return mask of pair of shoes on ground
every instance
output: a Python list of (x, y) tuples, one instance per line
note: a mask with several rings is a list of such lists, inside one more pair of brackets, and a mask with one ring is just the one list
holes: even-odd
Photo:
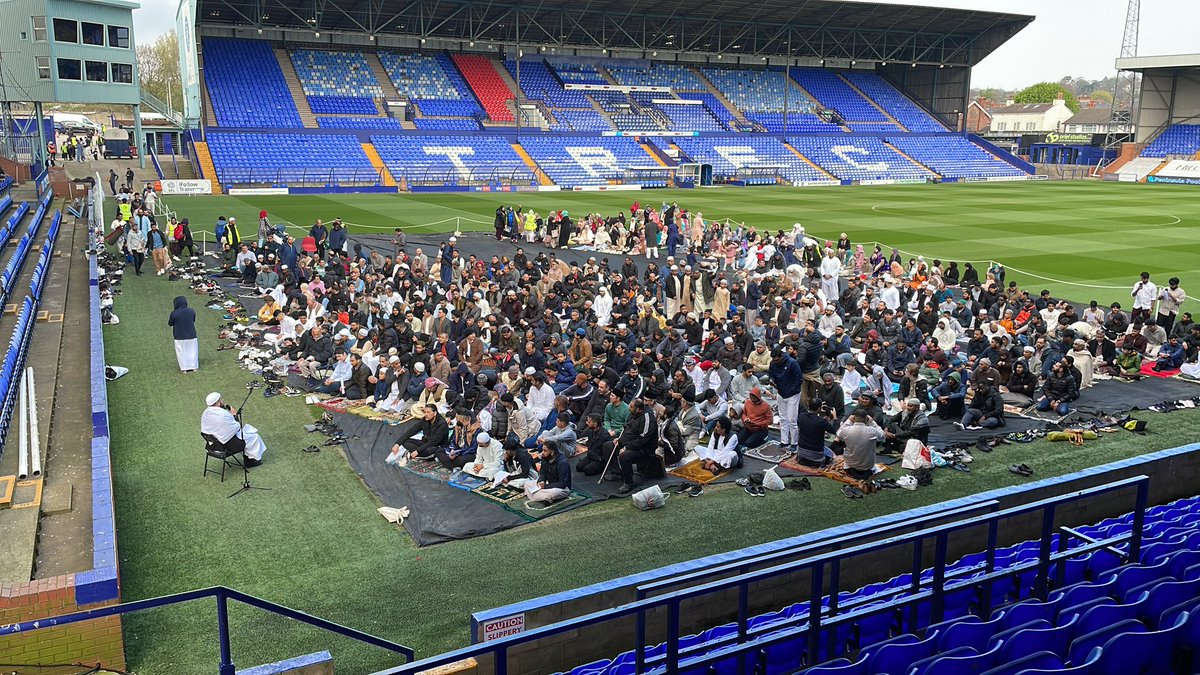
[(1014, 464), (1009, 467), (1009, 471), (1014, 474), (1025, 477), (1031, 477), (1034, 471), (1027, 465), (1022, 463), (1023, 464)]
[(751, 484), (745, 486), (744, 489), (746, 493), (753, 497), (765, 497), (766, 489), (760, 485), (755, 485)]
[(788, 482), (787, 487), (793, 489), (803, 491), (812, 489), (810, 481), (808, 477), (802, 477), (800, 478), (794, 478)]
[(618, 494), (627, 494), (633, 491), (637, 486), (633, 484), (623, 483), (618, 489)]
[(844, 496), (850, 499), (861, 499), (865, 497), (865, 493), (857, 487), (847, 484), (842, 487), (841, 491)]
[(682, 494), (687, 493), (691, 497), (699, 497), (704, 493), (703, 485), (699, 484), (694, 484), (682, 483), (675, 487), (674, 492), (676, 494)]

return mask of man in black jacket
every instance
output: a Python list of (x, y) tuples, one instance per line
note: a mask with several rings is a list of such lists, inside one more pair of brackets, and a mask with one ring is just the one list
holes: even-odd
[[(409, 459), (421, 458), (426, 459), (434, 457), (436, 452), (445, 448), (449, 439), (449, 430), (446, 420), (439, 414), (436, 406), (427, 405), (421, 413), (421, 418), (402, 425), (403, 429), (388, 457), (388, 462), (394, 462), (398, 458), (402, 448), (408, 451)], [(417, 440), (412, 438), (419, 433), (423, 433), (422, 440)]]
[(599, 475), (608, 463), (615, 444), (609, 432), (602, 427), (602, 415), (593, 414), (586, 418), (584, 430), (580, 436), (586, 436), (586, 455), (580, 459), (576, 466), (577, 471), (589, 476)]
[(635, 399), (630, 405), (629, 417), (620, 437), (616, 443), (615, 451), (619, 453), (619, 464), (622, 477), (622, 484), (618, 491), (622, 494), (626, 494), (634, 490), (634, 466), (641, 466), (643, 475), (645, 472), (645, 465), (654, 459), (658, 440), (658, 426), (656, 417), (652, 411), (648, 410), (641, 399)]
[(365, 398), (374, 389), (368, 380), (372, 375), (370, 369), (363, 363), (361, 355), (357, 353), (351, 353), (350, 357), (352, 370), (350, 380), (345, 383), (345, 399), (356, 400)]
[(189, 307), (185, 296), (177, 296), (173, 302), (173, 310), (169, 317), (168, 325), (173, 328), (173, 335), (177, 360), (180, 371), (185, 373), (194, 372), (198, 369), (198, 340), (195, 328), (195, 311)]
[(551, 503), (569, 497), (571, 486), (571, 469), (569, 461), (557, 448), (552, 442), (541, 445), (540, 453), (541, 463), (537, 482), (529, 481), (524, 484), (525, 493), (528, 499), (533, 502)]
[(322, 325), (318, 324), (301, 336), (297, 345), (288, 355), (291, 359), (298, 361), (297, 366), (301, 374), (312, 379), (320, 379), (317, 372), (320, 368), (325, 367), (333, 356), (333, 343), (325, 333)]
[(986, 384), (975, 385), (971, 408), (967, 409), (961, 421), (955, 425), (962, 429), (976, 429), (981, 428), (990, 429), (1005, 426), (1004, 407), (1003, 399), (998, 389)]

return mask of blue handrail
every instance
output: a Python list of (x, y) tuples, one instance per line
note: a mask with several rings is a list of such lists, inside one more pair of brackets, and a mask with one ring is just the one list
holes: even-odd
[(330, 632), (399, 654), (408, 663), (416, 656), (412, 648), (275, 603), (222, 586), (216, 586), (154, 598), (76, 612), (65, 615), (0, 626), (0, 637), (34, 631), (117, 615), (121, 615), (208, 598), (217, 599), (218, 636), (221, 658), (218, 672), (222, 675), (234, 675), (235, 669), (231, 651), (227, 611), (228, 601), (232, 600)]
[[(904, 609), (915, 610), (916, 603), (932, 600), (931, 622), (941, 621), (945, 594), (966, 588), (984, 586), (989, 605), (991, 582), (1036, 569), (1035, 595), (1044, 600), (1048, 594), (1051, 566), (1067, 558), (1128, 543), (1127, 559), (1137, 559), (1140, 552), (1141, 532), (1148, 495), (1149, 477), (1141, 475), (897, 536), (829, 552), (611, 608), (439, 655), (377, 673), (376, 675), (409, 675), (470, 658), (491, 657), (497, 675), (507, 675), (509, 650), (545, 638), (666, 607), (668, 615), (666, 662), (666, 672), (673, 675), (683, 669), (699, 668), (733, 657), (742, 658), (768, 645), (806, 635), (811, 653), (817, 653), (822, 628), (849, 624), (867, 616)], [(827, 567), (832, 596), (837, 594), (840, 563), (844, 559), (907, 544), (913, 548), (913, 580), (908, 596), (882, 603), (857, 607), (825, 619), (826, 610), (822, 605)], [(1052, 553), (1056, 506), (1126, 488), (1137, 488), (1132, 531)], [(681, 660), (680, 637), (680, 604), (686, 600), (735, 589), (739, 592), (738, 634), (723, 641), (737, 643), (734, 647)], [(745, 609), (750, 585), (767, 579), (808, 571), (811, 581), (809, 614), (789, 623), (807, 622), (787, 629), (776, 623), (764, 631), (751, 633)], [(993, 570), (995, 544), (1000, 521), (1037, 511), (1042, 513), (1041, 549), (1037, 560), (1000, 570)], [(947, 585), (947, 574), (948, 538), (951, 533), (985, 525), (989, 531), (989, 554), (984, 574), (954, 585)], [(934, 574), (927, 587), (922, 586), (922, 549), (929, 538), (935, 541)], [(1061, 580), (1065, 566), (1058, 564), (1057, 575)], [(706, 650), (718, 645), (710, 640), (705, 646)]]

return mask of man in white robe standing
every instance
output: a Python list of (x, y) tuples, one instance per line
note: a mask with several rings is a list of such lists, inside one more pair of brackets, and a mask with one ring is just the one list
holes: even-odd
[(180, 371), (185, 373), (194, 372), (198, 369), (198, 341), (195, 326), (195, 311), (189, 307), (185, 296), (177, 296), (174, 300), (174, 308), (169, 318), (168, 324), (173, 330), (173, 335), (177, 360)]
[(219, 393), (213, 392), (206, 397), (206, 408), (201, 417), (201, 432), (213, 436), (221, 443), (233, 449), (239, 446), (243, 446), (246, 465), (252, 467), (260, 465), (265, 451), (265, 446), (256, 428), (248, 424), (243, 425), (233, 411), (225, 405)]
[(837, 300), (840, 296), (839, 276), (842, 269), (842, 263), (831, 248), (826, 248), (824, 257), (821, 262), (819, 271), (821, 276), (821, 290), (828, 301)]

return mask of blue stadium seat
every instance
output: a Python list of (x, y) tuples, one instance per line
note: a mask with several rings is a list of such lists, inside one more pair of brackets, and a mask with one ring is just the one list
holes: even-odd
[[(735, 136), (715, 137), (683, 137), (674, 139), (679, 148), (695, 161), (712, 165), (715, 177), (730, 178), (738, 175), (741, 169), (763, 167), (777, 167), (779, 175), (789, 181), (829, 181), (829, 177), (805, 161), (790, 150), (778, 139), (747, 134)], [(762, 183), (775, 183), (773, 176), (765, 176), (756, 181)]]
[(1004, 664), (983, 673), (982, 675), (1016, 675), (1020, 673), (1026, 673), (1039, 669), (1053, 671), (1064, 667), (1063, 661), (1055, 654), (1047, 651), (1028, 655), (1020, 659), (1008, 661), (1002, 658)]
[(205, 85), (208, 91), (214, 115), (219, 126), (234, 128), (302, 128), (302, 122), (278, 61), (270, 44), (264, 41), (204, 37), (203, 41)]
[(1060, 668), (1053, 667), (1046, 669), (1039, 667), (1033, 667), (1018, 671), (1018, 675), (1094, 675), (1096, 666), (1102, 657), (1102, 647), (1095, 647), (1092, 652), (1082, 655), (1082, 663), (1065, 665)]
[(888, 136), (887, 140), (901, 151), (944, 177), (951, 178), (976, 178), (1018, 176), (1025, 175), (1020, 169), (990, 153), (963, 136), (950, 134), (942, 136)]
[(287, 184), (376, 183), (379, 178), (356, 136), (343, 134), (281, 134), (209, 132), (208, 143), (219, 182), (223, 185), (255, 183)]
[(1165, 158), (1169, 156), (1178, 156), (1191, 157), (1200, 151), (1200, 125), (1192, 124), (1175, 124), (1170, 126), (1150, 142), (1139, 155), (1143, 157)]
[[(466, 84), (450, 59), (443, 54), (434, 56), (415, 53), (404, 53), (380, 51), (378, 57), (398, 93), (411, 99), (427, 114), (452, 114), (464, 116), (473, 116), (481, 111)], [(458, 102), (462, 107), (455, 107), (452, 112), (435, 112), (425, 108), (428, 104), (431, 109), (438, 107), (432, 101)]]
[(841, 72), (841, 76), (850, 82), (910, 131), (915, 132), (943, 132), (950, 131), (947, 127), (893, 86), (878, 74), (857, 70)]
[(937, 652), (937, 645), (940, 637), (936, 634), (928, 635), (922, 640), (911, 634), (906, 634), (891, 639), (883, 643), (869, 647), (862, 651), (868, 655), (868, 671), (872, 673), (889, 673), (904, 672), (911, 663), (931, 656)]
[(404, 129), (400, 121), (393, 118), (375, 117), (317, 117), (318, 126), (322, 128), (341, 129), (386, 130), (398, 131)]
[(945, 651), (962, 646), (966, 646), (981, 650), (987, 646), (992, 636), (1004, 629), (1005, 625), (1003, 618), (997, 618), (987, 622), (957, 622), (947, 627), (941, 636), (938, 646), (939, 650)]
[(932, 661), (924, 671), (926, 675), (976, 675), (992, 668), (1001, 663), (999, 658), (1003, 643), (997, 643), (986, 651), (974, 650), (978, 653), (954, 656), (954, 650), (949, 651)]
[(1078, 616), (1074, 615), (1066, 622), (1051, 626), (1047, 622), (1044, 626), (1019, 629), (1009, 634), (1008, 639), (1003, 640), (1003, 649), (1001, 653), (1001, 662), (1017, 661), (1036, 652), (1051, 652), (1057, 655), (1067, 653), (1072, 638), (1077, 634)]
[(943, 659), (959, 659), (977, 655), (976, 650), (968, 647), (960, 647), (954, 649), (914, 661), (907, 666), (907, 672), (911, 675), (925, 675), (935, 663)]
[(1156, 675), (1179, 671), (1174, 668), (1178, 650), (1186, 635), (1190, 614), (1184, 611), (1171, 626), (1163, 630), (1144, 632), (1132, 631), (1118, 634), (1105, 644), (1097, 669), (1098, 675)]
[(1077, 664), (1087, 661), (1093, 649), (1104, 646), (1110, 639), (1122, 633), (1135, 632), (1147, 632), (1145, 626), (1137, 620), (1127, 620), (1079, 636), (1073, 639), (1068, 652), (1068, 663)]
[[(567, 139), (546, 137), (527, 137), (521, 139), (522, 146), (556, 184), (566, 187), (590, 185), (603, 185), (624, 177), (626, 168), (661, 168), (654, 158), (647, 154), (632, 137), (588, 137)], [(664, 177), (660, 180), (639, 181), (646, 187), (664, 187), (667, 181)]]
[(881, 139), (869, 137), (832, 137), (822, 136), (804, 137), (794, 136), (788, 138), (788, 143), (803, 155), (839, 178), (845, 180), (926, 179), (933, 177), (929, 171), (915, 164), (885, 144)]
[(867, 675), (871, 672), (867, 668), (867, 658), (862, 658), (855, 662), (843, 658), (834, 660), (822, 665), (800, 671), (800, 675)]
[(389, 135), (371, 137), (374, 145), (385, 165), (396, 179), (404, 178), (410, 181), (433, 181), (439, 183), (458, 184), (467, 180), (481, 181), (514, 179), (532, 181), (532, 172), (505, 137), (484, 135), (440, 136)]

